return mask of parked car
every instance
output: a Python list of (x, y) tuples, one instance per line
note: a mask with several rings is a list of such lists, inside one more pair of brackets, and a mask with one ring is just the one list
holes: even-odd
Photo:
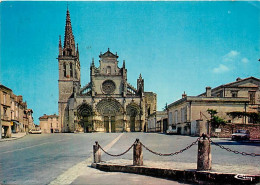
[(166, 134), (170, 134), (168, 135), (173, 134), (177, 134), (177, 129), (173, 129), (172, 126), (169, 126), (167, 130), (166, 129)]
[(250, 134), (249, 130), (237, 130), (236, 132), (232, 134), (231, 139), (232, 140), (249, 140), (250, 138)]
[(41, 134), (43, 132), (40, 130), (33, 130), (33, 129), (28, 132), (31, 134)]

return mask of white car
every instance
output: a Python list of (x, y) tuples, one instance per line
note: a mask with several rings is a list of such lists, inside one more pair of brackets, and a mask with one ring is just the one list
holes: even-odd
[(166, 129), (166, 134), (177, 134), (177, 129), (172, 129), (172, 126), (169, 126), (167, 131)]
[(32, 134), (41, 134), (43, 132), (40, 130), (30, 130), (29, 133)]
[(249, 130), (237, 130), (236, 132), (231, 135), (231, 140), (250, 140), (250, 134)]

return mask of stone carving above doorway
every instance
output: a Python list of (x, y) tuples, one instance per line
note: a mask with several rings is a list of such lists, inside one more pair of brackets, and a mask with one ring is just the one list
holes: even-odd
[(82, 118), (83, 117), (87, 117), (92, 115), (92, 108), (89, 104), (85, 103), (82, 103), (82, 104), (78, 106), (77, 111), (77, 116)]
[(96, 107), (99, 114), (100, 113), (102, 115), (116, 115), (120, 113), (122, 113), (122, 107), (120, 103), (117, 100), (110, 98), (106, 99), (102, 99), (101, 101), (99, 101)]
[(131, 116), (135, 116), (134, 117), (139, 114), (140, 114), (140, 109), (138, 105), (136, 103), (132, 102), (131, 103), (127, 105), (126, 109), (127, 115)]

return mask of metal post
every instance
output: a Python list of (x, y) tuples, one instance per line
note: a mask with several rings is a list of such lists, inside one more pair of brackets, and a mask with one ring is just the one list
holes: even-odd
[(211, 154), (211, 147), (210, 143), (209, 138), (206, 138), (206, 134), (204, 132), (202, 135), (203, 139), (198, 141), (198, 151), (197, 166), (197, 170), (211, 170), (212, 163)]
[(143, 164), (143, 157), (142, 146), (140, 142), (139, 143), (139, 139), (136, 139), (136, 143), (134, 144), (133, 153), (133, 165), (140, 166), (144, 165)]
[(100, 163), (101, 161), (101, 150), (100, 150), (98, 142), (96, 141), (95, 143), (97, 144), (93, 145), (93, 151), (94, 163)]

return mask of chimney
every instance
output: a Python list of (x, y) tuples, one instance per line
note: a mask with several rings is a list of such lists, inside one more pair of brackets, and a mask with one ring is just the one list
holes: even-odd
[(211, 97), (211, 87), (206, 87), (206, 97)]
[(182, 93), (182, 98), (186, 98), (188, 96), (185, 94), (185, 90), (183, 94)]

